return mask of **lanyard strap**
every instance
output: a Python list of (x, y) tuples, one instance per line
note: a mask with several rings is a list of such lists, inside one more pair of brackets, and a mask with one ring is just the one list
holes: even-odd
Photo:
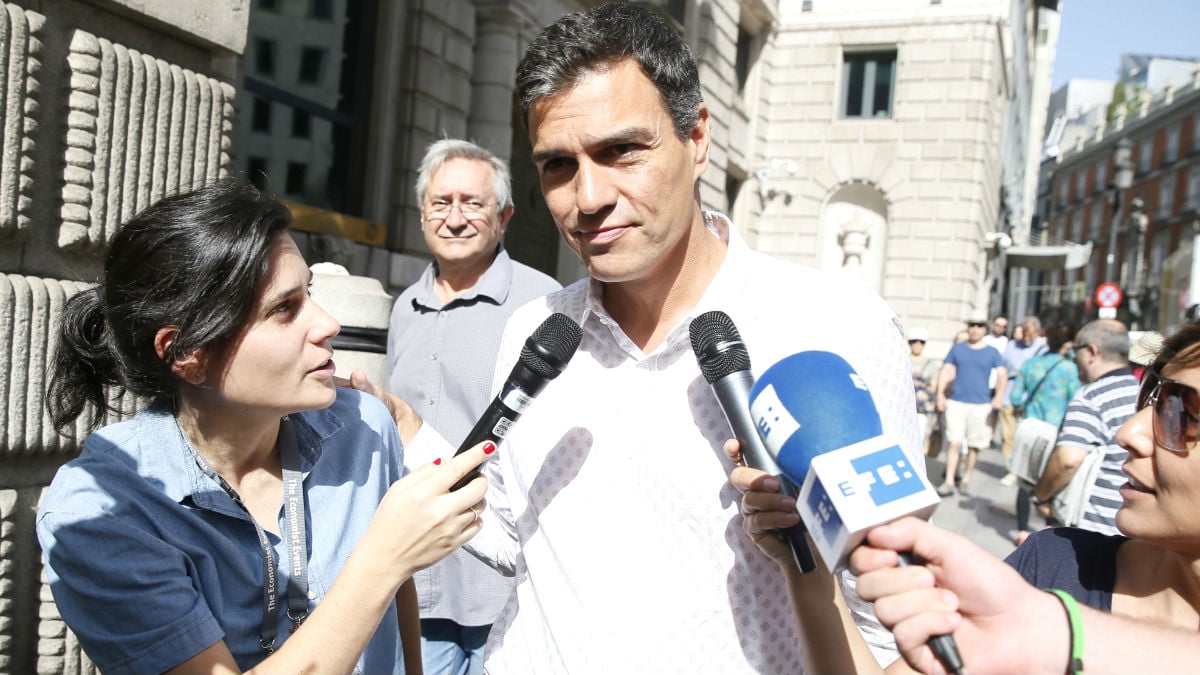
[[(308, 615), (307, 543), (305, 521), (305, 500), (297, 439), (290, 420), (285, 416), (281, 421), (278, 443), (281, 457), (286, 538), (285, 542), (290, 572), (288, 588), (288, 603), (287, 616), (293, 622), (293, 633)], [(214, 469), (195, 447), (176, 419), (178, 429), (188, 451), (201, 471), (218, 485), (247, 516), (255, 528), (262, 556), (264, 585), (263, 592), (263, 618), (260, 630), (260, 647), (269, 654), (274, 652), (279, 611), (277, 569), (274, 549), (265, 531), (252, 516), (241, 497)]]

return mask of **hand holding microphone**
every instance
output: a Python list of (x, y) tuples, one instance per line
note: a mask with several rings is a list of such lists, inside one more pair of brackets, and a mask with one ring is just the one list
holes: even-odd
[[(517, 419), (528, 409), (537, 395), (564, 370), (578, 348), (582, 338), (582, 330), (573, 320), (561, 313), (554, 313), (547, 318), (526, 341), (518, 359), (501, 390), (463, 441), (455, 455), (460, 454), (485, 441), (501, 442)], [(452, 486), (451, 491), (458, 490), (479, 475), (477, 467)]]
[[(750, 409), (765, 444), (786, 476), (801, 485), (797, 501), (798, 511), (829, 570), (845, 569), (848, 555), (862, 542), (868, 529), (909, 514), (928, 518), (941, 499), (896, 441), (885, 434), (874, 402), (865, 382), (844, 359), (830, 352), (812, 351), (791, 355), (769, 368), (755, 384), (750, 395)], [(962, 662), (951, 635), (931, 637), (930, 646), (950, 672), (962, 672)], [(911, 564), (912, 558), (901, 557), (901, 564)]]
[[(795, 497), (795, 487), (783, 476), (770, 453), (763, 444), (749, 414), (749, 394), (754, 383), (748, 351), (730, 317), (722, 311), (709, 311), (695, 318), (689, 326), (691, 343), (705, 380), (710, 384), (738, 442), (742, 456), (747, 466), (767, 472), (779, 481), (783, 493)], [(787, 541), (796, 564), (802, 572), (810, 572), (816, 567), (814, 558), (806, 540), (803, 524), (796, 523), (778, 530), (777, 536)]]

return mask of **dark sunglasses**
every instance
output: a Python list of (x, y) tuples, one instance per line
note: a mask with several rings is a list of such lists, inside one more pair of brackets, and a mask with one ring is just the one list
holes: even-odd
[(1188, 385), (1160, 377), (1161, 366), (1157, 365), (1145, 371), (1139, 393), (1137, 405), (1138, 410), (1148, 406), (1153, 407), (1152, 426), (1155, 442), (1165, 448), (1178, 453), (1187, 452), (1194, 448), (1200, 437), (1200, 392)]
[(984, 322), (967, 322), (967, 326), (970, 327), (986, 327), (987, 324)]

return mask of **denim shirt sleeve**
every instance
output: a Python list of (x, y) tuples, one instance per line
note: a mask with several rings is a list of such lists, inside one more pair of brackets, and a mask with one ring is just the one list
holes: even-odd
[[(38, 534), (47, 563), (46, 571), (60, 614), (79, 638), (81, 645), (100, 670), (109, 674), (163, 672), (223, 638), (224, 634), (189, 570), (194, 563), (135, 518), (124, 518), (99, 508), (91, 513), (68, 511), (46, 511), (39, 517)], [(100, 505), (108, 495), (92, 493)]]

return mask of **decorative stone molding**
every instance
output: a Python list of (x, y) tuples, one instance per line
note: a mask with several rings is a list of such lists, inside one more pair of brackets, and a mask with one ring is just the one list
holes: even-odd
[(106, 245), (120, 225), (133, 215), (165, 195), (202, 186), (229, 173), (235, 90), (232, 86), (77, 29), (72, 38), (68, 60), (71, 75), (62, 214), (58, 243), (62, 248), (97, 248)]
[(45, 21), (45, 16), (5, 2), (0, 11), (0, 93), (0, 171), (0, 237), (11, 236), (27, 229), (30, 223), (29, 208), (32, 202), (31, 194), (33, 182), (32, 173), (35, 152), (34, 141), (38, 124), (38, 96), (40, 83), (42, 42), (39, 37)]
[(14, 641), (12, 633), (12, 612), (14, 587), (13, 568), (13, 537), (15, 526), (12, 516), (17, 497), (16, 490), (0, 490), (0, 675), (7, 675), (11, 673), (11, 657)]
[[(73, 452), (77, 446), (73, 440), (59, 435), (51, 423), (45, 408), (45, 392), (49, 381), (53, 352), (57, 345), (57, 329), (67, 298), (90, 286), (82, 282), (48, 279), (11, 274), (0, 274), (0, 357), (6, 360), (0, 363), (0, 457), (61, 455)], [(128, 394), (111, 400), (120, 413), (103, 415), (101, 421), (114, 421), (132, 414), (139, 404), (134, 397)], [(75, 438), (82, 439), (86, 434), (85, 413), (72, 430)]]

